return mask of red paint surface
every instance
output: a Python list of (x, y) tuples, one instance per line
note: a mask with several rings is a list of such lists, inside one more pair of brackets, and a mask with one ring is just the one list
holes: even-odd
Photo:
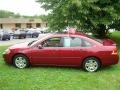
[[(10, 47), (10, 53), (2, 55), (7, 63), (12, 63), (13, 56), (17, 54), (23, 54), (28, 57), (29, 60), (32, 65), (47, 65), (64, 66), (77, 66), (77, 67), (82, 65), (83, 60), (88, 57), (95, 57), (99, 59), (103, 67), (104, 66), (108, 65), (117, 64), (119, 59), (119, 58), (118, 54), (116, 54), (112, 55), (113, 50), (117, 49), (115, 45), (104, 45), (85, 36), (77, 35), (70, 35), (70, 36), (83, 38), (87, 40), (93, 44), (91, 47), (59, 47), (44, 47), (41, 49), (40, 49), (37, 47), (39, 43), (43, 41), (44, 39), (41, 40), (41, 39), (37, 41), (38, 42), (32, 45), (33, 46), (28, 46), (28, 43), (24, 43), (13, 45), (15, 46)], [(69, 36), (66, 34), (52, 34), (48, 36), (47, 35), (45, 39), (46, 39), (50, 37), (58, 37)]]

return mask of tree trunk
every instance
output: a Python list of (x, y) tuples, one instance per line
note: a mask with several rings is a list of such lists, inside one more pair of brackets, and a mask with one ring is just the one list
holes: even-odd
[(107, 36), (108, 29), (107, 31), (106, 26), (107, 25), (101, 24), (99, 24), (97, 30), (98, 39), (99, 38), (106, 38)]

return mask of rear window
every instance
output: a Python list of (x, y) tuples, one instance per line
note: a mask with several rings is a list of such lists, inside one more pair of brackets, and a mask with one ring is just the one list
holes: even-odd
[(88, 36), (88, 38), (90, 38), (102, 44), (104, 42), (102, 40), (91, 36)]

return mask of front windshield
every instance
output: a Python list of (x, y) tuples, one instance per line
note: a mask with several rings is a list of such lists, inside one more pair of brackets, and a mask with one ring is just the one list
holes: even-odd
[(32, 46), (33, 46), (44, 40), (50, 36), (50, 34), (43, 34), (45, 35), (41, 35), (37, 38), (38, 39), (31, 42), (29, 42), (31, 43), (27, 45)]

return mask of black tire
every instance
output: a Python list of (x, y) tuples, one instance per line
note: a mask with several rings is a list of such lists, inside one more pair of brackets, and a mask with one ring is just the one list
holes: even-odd
[(27, 36), (24, 36), (24, 40), (26, 37)]
[(87, 58), (83, 61), (83, 62), (82, 66), (85, 71), (92, 72), (96, 72), (100, 67), (100, 62), (97, 58), (93, 57), (89, 57)]
[(1, 40), (3, 41), (5, 39), (2, 38)]
[(15, 55), (13, 59), (13, 65), (18, 68), (21, 69), (28, 67), (30, 64), (28, 59), (25, 55), (19, 54), (17, 55)]
[(36, 37), (34, 36), (36, 35), (32, 34), (32, 38)]
[(10, 37), (7, 39), (10, 40)]
[(32, 35), (32, 38), (34, 38), (34, 35)]

